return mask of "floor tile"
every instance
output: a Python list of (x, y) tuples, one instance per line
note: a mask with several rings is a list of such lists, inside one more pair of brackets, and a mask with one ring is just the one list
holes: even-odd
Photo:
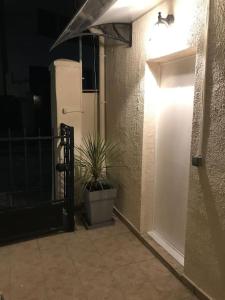
[(113, 272), (113, 276), (118, 285), (121, 289), (125, 295), (125, 299), (156, 300), (183, 300), (187, 299), (191, 300), (195, 299), (193, 294), (192, 294), (169, 272), (166, 268), (156, 261), (149, 259), (151, 260), (140, 263), (132, 264), (119, 268)]
[(116, 220), (115, 224), (113, 224), (113, 225), (100, 228), (94, 230), (90, 230), (90, 239), (93, 240), (101, 239), (119, 235), (126, 232), (129, 232), (129, 230), (120, 220)]
[(65, 239), (64, 234), (62, 233), (54, 235), (52, 235), (43, 237), (38, 239), (37, 242), (38, 246), (40, 250), (48, 250), (57, 249), (61, 247), (61, 246), (64, 247)]
[(11, 299), (11, 262), (10, 247), (0, 247), (0, 292), (4, 294), (7, 299)]
[[(100, 299), (98, 300), (104, 299), (111, 300), (116, 299), (120, 300), (124, 299), (122, 291), (119, 286), (116, 285), (116, 282), (113, 277), (111, 273), (105, 270), (99, 269), (95, 269), (91, 271), (93, 272), (86, 273), (86, 276), (81, 276), (82, 285), (87, 292), (88, 299)], [(83, 275), (85, 275), (84, 272)]]
[(134, 235), (128, 232), (126, 233), (121, 233), (120, 235), (105, 237), (94, 240), (93, 243), (100, 254), (108, 253), (112, 253), (122, 248), (127, 248), (125, 249), (135, 246), (140, 246), (140, 243)]
[(93, 230), (86, 230), (79, 225), (78, 230), (74, 232), (47, 236), (33, 240), (4, 247), (0, 247), (0, 289), (5, 294), (5, 300), (115, 300), (196, 300), (196, 298), (155, 258), (125, 226), (117, 217), (115, 225)]
[(76, 273), (74, 272), (70, 274), (68, 273), (64, 273), (46, 274), (45, 277), (45, 283), (47, 299), (62, 299), (69, 300), (80, 299), (81, 295), (85, 298), (87, 297), (81, 287), (81, 282)]

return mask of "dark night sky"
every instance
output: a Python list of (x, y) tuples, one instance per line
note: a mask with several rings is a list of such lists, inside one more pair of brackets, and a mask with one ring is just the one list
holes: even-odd
[[(49, 53), (49, 50), (55, 39), (72, 15), (74, 10), (74, 5), (72, 0), (63, 1), (57, 0), (56, 1), (52, 0), (24, 0), (20, 1), (12, 0), (0, 0), (0, 1), (4, 1), (4, 32), (1, 34), (4, 34), (4, 61), (7, 61), (6, 66), (7, 69), (8, 93), (24, 94), (25, 85), (28, 78), (28, 72), (29, 66), (48, 66), (55, 58), (66, 57), (64, 58), (78, 59), (78, 54), (75, 46), (73, 49), (75, 42), (73, 42), (68, 45), (64, 45), (59, 48), (53, 53)], [(20, 87), (16, 85), (15, 81), (19, 83)]]
[[(30, 101), (23, 99), (31, 99), (33, 94), (44, 94), (46, 99), (45, 103), (39, 113), (42, 117), (37, 117), (33, 122), (39, 123), (32, 126), (35, 127), (45, 123), (45, 127), (49, 127), (50, 113), (50, 81), (48, 69), (49, 65), (56, 59), (61, 58), (75, 60), (79, 61), (79, 40), (75, 39), (67, 42), (59, 46), (50, 53), (49, 49), (63, 29), (83, 2), (83, 0), (76, 1), (72, 0), (0, 0), (1, 25), (0, 36), (0, 98), (4, 108), (1, 110), (2, 114), (0, 117), (0, 132), (2, 126), (22, 127), (27, 126), (32, 127), (26, 115), (32, 115), (25, 111), (30, 111), (30, 109), (21, 109), (21, 105)], [(83, 75), (84, 79), (83, 84), (83, 89), (91, 89), (95, 88), (93, 67), (94, 57), (94, 46), (97, 58), (96, 62), (98, 66), (98, 40), (94, 41), (93, 37), (83, 38)], [(15, 122), (13, 115), (18, 117), (18, 109), (22, 110), (22, 121)], [(8, 116), (10, 110), (11, 120)], [(22, 122), (21, 126), (18, 125)]]
[[(57, 47), (51, 54), (49, 50), (53, 43), (74, 14), (77, 8), (81, 6), (83, 0), (31, 0), (0, 0), (4, 9), (4, 25), (1, 34), (2, 38), (1, 45), (0, 74), (0, 82), (4, 69), (7, 73), (7, 94), (24, 95), (27, 89), (26, 83), (29, 79), (29, 66), (49, 66), (51, 62), (58, 58), (64, 58), (68, 59), (79, 60), (79, 50), (78, 39), (67, 42)], [(93, 65), (93, 38), (86, 38), (84, 41), (84, 67), (88, 77)], [(92, 82), (85, 82), (85, 88), (92, 88)], [(2, 81), (0, 84), (0, 94), (2, 94)], [(89, 81), (93, 80), (85, 78)]]

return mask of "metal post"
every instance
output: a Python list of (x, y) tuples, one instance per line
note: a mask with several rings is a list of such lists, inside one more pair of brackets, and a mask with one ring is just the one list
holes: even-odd
[(70, 136), (69, 141), (70, 139), (69, 148), (69, 155), (70, 159), (69, 172), (69, 191), (70, 189), (68, 200), (69, 198), (69, 217), (70, 221), (69, 222), (71, 231), (74, 231), (75, 224), (74, 215), (74, 128), (72, 127), (69, 128), (69, 134)]
[(0, 52), (2, 65), (3, 87), (4, 95), (7, 95), (7, 79), (6, 77), (8, 69), (8, 64), (7, 49), (6, 30), (6, 26), (5, 9), (5, 5), (4, 0), (0, 0)]
[(26, 193), (28, 190), (28, 177), (29, 179), (28, 172), (28, 156), (27, 145), (26, 134), (26, 130), (24, 127), (24, 153), (25, 169), (25, 189)]
[(52, 177), (53, 175), (52, 182), (53, 186), (52, 189), (53, 195), (53, 199), (51, 200), (56, 201), (56, 186), (55, 179), (56, 181), (55, 175), (56, 177), (55, 170), (55, 143), (54, 128), (52, 128), (52, 132), (51, 141), (52, 141), (51, 145), (52, 149), (51, 148), (52, 152)]
[[(9, 153), (9, 170), (10, 186), (10, 191), (13, 195), (14, 189), (14, 177), (13, 166), (13, 162), (12, 145), (12, 139), (11, 130), (9, 127), (8, 132), (8, 137)], [(10, 207), (14, 206), (13, 205), (13, 199), (10, 195)]]
[(40, 192), (40, 201), (42, 201), (43, 192), (43, 188), (42, 173), (42, 150), (41, 139), (41, 135), (40, 128), (38, 129), (39, 137), (38, 141), (39, 157), (39, 177), (40, 189), (39, 194)]
[(63, 162), (63, 168), (62, 168), (64, 180), (64, 196), (66, 216), (67, 221), (66, 224), (66, 229), (69, 231), (74, 231), (75, 224), (74, 217), (74, 131), (73, 127), (70, 127), (64, 124), (61, 124), (60, 129), (61, 141), (61, 145), (63, 148), (64, 157)]

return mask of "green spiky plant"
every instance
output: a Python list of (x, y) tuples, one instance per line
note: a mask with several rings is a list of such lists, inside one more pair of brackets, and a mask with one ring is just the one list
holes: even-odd
[(112, 167), (112, 163), (118, 154), (117, 145), (106, 141), (97, 135), (89, 135), (83, 139), (83, 145), (79, 147), (76, 147), (76, 153), (75, 160), (76, 166), (79, 171), (78, 179), (81, 183), (84, 189), (86, 188), (90, 191), (94, 191), (98, 190), (111, 188), (111, 187), (107, 180), (106, 171), (107, 168)]

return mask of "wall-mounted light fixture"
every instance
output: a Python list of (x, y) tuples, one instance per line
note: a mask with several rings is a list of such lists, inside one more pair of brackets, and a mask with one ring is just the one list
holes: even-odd
[(174, 44), (170, 42), (174, 39), (173, 38), (174, 30), (171, 30), (173, 26), (169, 26), (174, 23), (175, 19), (173, 14), (168, 14), (166, 18), (162, 17), (162, 13), (160, 11), (158, 14), (158, 20), (154, 25), (151, 30), (150, 35), (150, 40), (149, 38), (150, 43), (148, 47), (150, 47), (148, 52), (152, 54), (150, 55), (154, 57), (161, 56), (163, 56), (165, 52), (171, 52), (170, 48)]
[(163, 18), (161, 12), (159, 12), (158, 15), (158, 20), (156, 24), (154, 24), (159, 26), (161, 24), (168, 26), (173, 23), (174, 23), (174, 19), (175, 19), (173, 14), (167, 14), (169, 15), (165, 18)]

